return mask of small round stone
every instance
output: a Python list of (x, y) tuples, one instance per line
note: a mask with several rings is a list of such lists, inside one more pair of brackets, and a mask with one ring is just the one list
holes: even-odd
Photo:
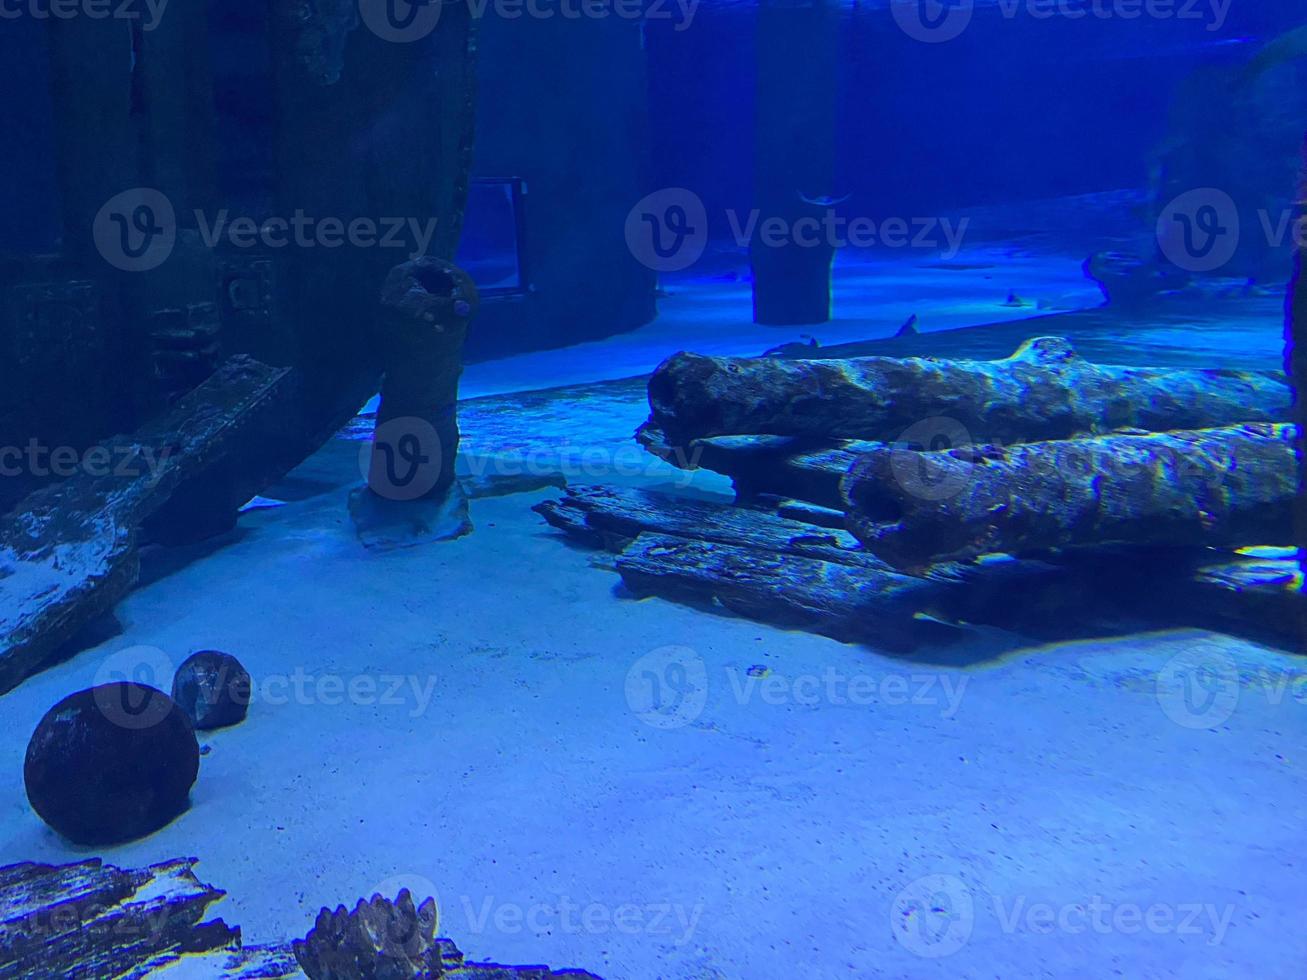
[(172, 699), (157, 689), (131, 682), (117, 682), (80, 691), (60, 701), (41, 719), (28, 745), (23, 775), (29, 802), (42, 820), (70, 841), (84, 845), (106, 845), (120, 843), (148, 835), (172, 821), (188, 808), (190, 791), (199, 772), (199, 745), (189, 720)]
[(207, 650), (192, 655), (178, 668), (173, 682), (172, 697), (186, 714), (195, 728), (204, 731), (236, 725), (245, 720), (251, 696), (251, 677), (237, 658), (221, 651)]

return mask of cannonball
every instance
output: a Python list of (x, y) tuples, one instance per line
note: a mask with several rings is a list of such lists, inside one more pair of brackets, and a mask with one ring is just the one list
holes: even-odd
[(197, 730), (209, 730), (236, 725), (245, 719), (251, 697), (251, 677), (236, 657), (220, 651), (207, 650), (193, 654), (177, 669), (172, 686), (172, 697), (186, 714)]
[(135, 682), (115, 682), (80, 691), (60, 701), (43, 716), (28, 744), (24, 768), (25, 789), (34, 811), (53, 829), (72, 842), (85, 845), (117, 844), (147, 835), (170, 823), (188, 807), (190, 790), (198, 775), (199, 746), (191, 723), (174, 701), (164, 692)]

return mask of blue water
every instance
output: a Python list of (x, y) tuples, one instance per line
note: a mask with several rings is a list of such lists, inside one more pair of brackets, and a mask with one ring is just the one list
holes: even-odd
[[(30, 887), (0, 892), (0, 978), (333, 976), (292, 946), (329, 910), (374, 896), (434, 898), (443, 935), (474, 963), (543, 964), (606, 980), (826, 980), (830, 978), (1284, 978), (1304, 976), (1307, 670), (1291, 382), (1284, 377), (1295, 246), (1307, 245), (1299, 182), (1307, 115), (1307, 12), (1291, 0), (712, 0), (585, 6), (572, 0), (163, 5), (158, 23), (0, 0), (0, 879), (94, 859), (129, 870), (187, 858), (214, 889), (199, 919), (240, 925), (239, 941), (204, 931), (185, 954), (157, 928), (101, 973), (63, 959), (96, 928), (32, 914)], [(1147, 396), (1249, 385), (1238, 452), (1175, 459), (1160, 434), (1120, 430), (1137, 370), (1189, 372)], [(986, 425), (1046, 405), (1050, 426), (1101, 394), (1098, 368), (1126, 377), (1089, 427), (1057, 442), (1055, 464), (1010, 478), (961, 545), (950, 523), (1006, 457)], [(214, 372), (240, 354), (294, 375), (200, 466), (190, 453), (231, 401)], [(859, 514), (850, 473), (887, 452), (900, 510)], [(994, 367), (1032, 338), (1055, 337), (1062, 402), (1027, 360)], [(919, 561), (891, 558), (869, 525), (922, 519)], [(199, 692), (194, 655), (248, 672), (240, 689)], [(944, 447), (970, 469), (948, 494), (927, 480)], [(849, 378), (875, 378), (893, 357), (905, 387), (848, 394)], [(953, 397), (947, 371), (993, 371), (975, 397)], [(239, 700), (231, 726), (204, 727), (205, 700)], [(780, 405), (759, 377), (799, 376)], [(105, 471), (108, 460), (149, 461), (150, 473)], [(169, 710), (151, 724), (123, 692)], [(697, 414), (666, 407), (703, 386)], [(868, 359), (838, 371), (810, 361)], [(1186, 464), (1217, 475), (1188, 485)]]

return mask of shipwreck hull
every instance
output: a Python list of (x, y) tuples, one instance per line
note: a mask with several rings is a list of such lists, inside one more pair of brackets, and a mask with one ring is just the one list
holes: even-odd
[[(31, 459), (60, 453), (84, 462), (69, 473), (6, 458), (1, 483), (0, 586), (12, 600), (0, 629), (0, 691), (8, 690), (62, 652), (58, 647), (132, 588), (139, 543), (185, 544), (230, 530), (239, 507), (325, 444), (378, 389), (382, 373), (381, 290), (390, 269), (417, 252), (452, 258), (460, 237), (471, 164), (475, 116), (475, 35), (471, 13), (450, 5), (427, 37), (396, 45), (365, 28), (349, 3), (312, 10), (276, 0), (269, 23), (240, 19), (250, 49), (267, 46), (271, 70), (240, 76), (268, 117), (268, 129), (222, 130), (214, 97), (234, 80), (216, 78), (203, 53), (230, 24), (196, 7), (137, 37), (133, 59), (124, 56), (122, 23), (98, 18), (54, 18), (47, 24), (62, 237), (58, 254), (0, 255), (0, 382), (0, 446), (32, 448)], [(182, 445), (166, 482), (129, 491), (150, 502), (127, 513), (84, 463), (89, 455), (190, 430), (205, 432), (204, 445)], [(20, 574), (62, 549), (85, 559), (65, 566), (50, 596)], [(126, 219), (145, 213), (152, 225), (144, 252), (129, 248)], [(56, 505), (65, 509), (38, 540), (28, 540), (29, 515), (48, 515)], [(236, 142), (232, 172), (214, 172), (223, 138)], [(105, 236), (103, 216), (122, 219), (122, 237)], [(192, 418), (195, 404), (211, 407), (209, 414)], [(252, 373), (267, 382), (251, 394)]]

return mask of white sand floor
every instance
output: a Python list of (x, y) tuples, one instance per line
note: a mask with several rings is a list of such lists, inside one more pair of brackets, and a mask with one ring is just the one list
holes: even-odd
[[(193, 854), (202, 878), (230, 892), (216, 910), (256, 944), (303, 935), (320, 907), (406, 886), (438, 895), (444, 932), (473, 958), (584, 967), (612, 980), (804, 980), (808, 978), (1303, 977), (1307, 880), (1301, 848), (1307, 810), (1307, 661), (1227, 637), (1194, 631), (1039, 647), (993, 633), (965, 640), (996, 655), (982, 669), (954, 670), (654, 600), (626, 599), (600, 557), (571, 547), (528, 509), (548, 491), (473, 501), (476, 534), (452, 543), (370, 555), (355, 541), (344, 504), (359, 476), (356, 444), (337, 439), (296, 473), (287, 505), (243, 514), (238, 534), (207, 548), (153, 558), (146, 583), (119, 607), (125, 633), (27, 682), (0, 702), (0, 861), (71, 861), (90, 854), (61, 842), (28, 809), (20, 780), (25, 742), (44, 710), (68, 693), (123, 671), (168, 685), (169, 670), (195, 649), (224, 648), (254, 673), (257, 698), (244, 725), (209, 735), (191, 811), (149, 839), (93, 853), (122, 866)], [(554, 435), (584, 442), (577, 420), (530, 417), (522, 445)], [(582, 482), (663, 483), (665, 470), (611, 473), (592, 460)]]

